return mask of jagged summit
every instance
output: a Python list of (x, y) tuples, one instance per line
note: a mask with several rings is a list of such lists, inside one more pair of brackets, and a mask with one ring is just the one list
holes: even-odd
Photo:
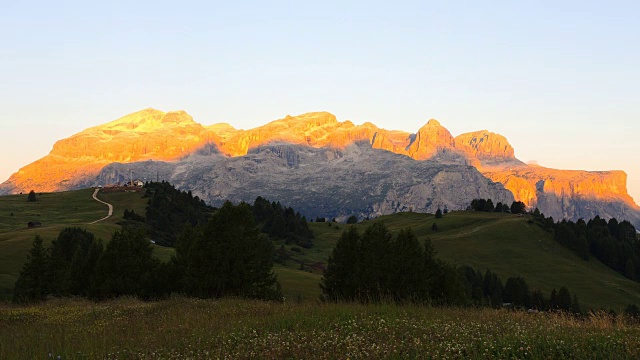
[(457, 148), (464, 152), (467, 156), (479, 159), (479, 160), (492, 163), (501, 162), (517, 161), (514, 154), (514, 149), (505, 137), (499, 134), (494, 133), (487, 130), (482, 130), (458, 135), (455, 139)]

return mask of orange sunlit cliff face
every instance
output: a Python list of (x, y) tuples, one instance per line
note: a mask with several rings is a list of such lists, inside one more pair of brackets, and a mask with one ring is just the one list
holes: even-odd
[(473, 165), (484, 175), (496, 182), (502, 183), (519, 200), (532, 207), (552, 198), (559, 200), (579, 197), (583, 199), (623, 203), (638, 208), (626, 191), (626, 174), (621, 171), (590, 172), (557, 170), (527, 165), (515, 158), (514, 150), (503, 136), (485, 130), (463, 134), (455, 137), (436, 120), (430, 120), (414, 134), (401, 131), (381, 129), (370, 123), (355, 126), (351, 121), (340, 122), (331, 113), (319, 112), (287, 117), (250, 130), (238, 130), (227, 124), (204, 126), (197, 123), (184, 111), (166, 112), (147, 108), (106, 124), (90, 128), (56, 143), (49, 155), (21, 169), (0, 187), (0, 193), (28, 192), (32, 189), (43, 192), (67, 190), (96, 176), (104, 166), (114, 162), (127, 163), (146, 160), (174, 161), (185, 157), (207, 146), (213, 146), (221, 155), (234, 157), (246, 155), (253, 148), (276, 142), (309, 146), (317, 148), (326, 147), (343, 149), (357, 142), (365, 142), (376, 148), (408, 156), (417, 160), (428, 160)]
[(116, 162), (126, 163), (150, 159), (167, 160), (175, 160), (187, 155), (205, 144), (220, 141), (215, 133), (208, 130), (196, 122), (184, 111), (166, 113), (152, 109), (147, 109), (126, 116), (122, 118), (103, 125), (87, 129), (66, 139), (56, 142), (50, 154), (21, 169), (10, 178), (2, 187), (11, 186), (13, 193), (29, 191), (35, 189), (40, 192), (50, 192), (70, 189), (87, 178), (95, 177), (104, 166)]

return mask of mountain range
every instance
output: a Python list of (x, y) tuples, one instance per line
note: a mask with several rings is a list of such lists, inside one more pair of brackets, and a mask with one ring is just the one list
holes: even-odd
[(330, 113), (318, 112), (286, 117), (249, 130), (236, 129), (227, 123), (204, 126), (196, 122), (184, 111), (163, 112), (155, 109), (145, 109), (100, 126), (92, 127), (56, 143), (48, 155), (22, 168), (0, 186), (0, 194), (34, 191), (41, 192), (59, 191), (124, 182), (132, 178), (150, 180), (167, 180), (214, 205), (227, 201), (251, 201), (260, 195), (290, 205), (309, 217), (323, 216), (344, 219), (352, 214), (364, 218), (402, 211), (433, 212), (438, 208), (463, 209), (475, 198), (490, 198), (507, 204), (518, 199), (531, 208), (538, 207), (545, 215), (560, 219), (592, 218), (597, 215), (607, 218), (627, 219), (640, 228), (640, 210), (626, 191), (626, 174), (622, 171), (591, 171), (557, 170), (523, 163), (515, 157), (513, 148), (504, 136), (485, 130), (470, 132), (455, 137), (436, 120), (430, 120), (414, 133), (382, 129), (369, 122), (357, 126), (350, 121), (339, 121)]

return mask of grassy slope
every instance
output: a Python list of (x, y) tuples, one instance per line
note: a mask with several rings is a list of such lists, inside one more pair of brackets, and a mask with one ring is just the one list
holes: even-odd
[[(623, 309), (630, 303), (640, 303), (640, 284), (633, 282), (614, 272), (595, 259), (584, 261), (554, 241), (551, 235), (536, 225), (527, 223), (526, 219), (510, 214), (480, 213), (473, 212), (453, 212), (440, 219), (435, 219), (434, 215), (413, 213), (400, 213), (379, 218), (394, 232), (410, 226), (421, 241), (430, 237), (440, 257), (460, 265), (470, 265), (482, 271), (489, 269), (499, 274), (504, 282), (510, 276), (522, 275), (532, 288), (540, 288), (547, 297), (553, 288), (567, 287), (577, 294), (583, 307)], [(326, 259), (346, 225), (342, 224), (313, 223), (309, 224), (316, 236), (314, 249), (302, 249), (301, 256), (291, 252), (297, 259), (311, 264), (319, 259)], [(289, 269), (298, 269), (300, 265), (292, 261), (287, 264)], [(357, 225), (361, 230), (372, 221), (366, 221)], [(430, 229), (435, 221), (440, 231), (434, 232)], [(309, 287), (317, 288), (318, 285), (309, 283)]]
[[(572, 292), (577, 293), (583, 306), (620, 309), (631, 303), (640, 303), (640, 285), (632, 282), (610, 270), (595, 259), (585, 262), (554, 242), (550, 235), (537, 226), (526, 222), (523, 218), (508, 214), (456, 212), (437, 220), (432, 215), (412, 213), (400, 213), (380, 218), (393, 232), (410, 226), (420, 239), (431, 238), (441, 258), (460, 264), (467, 264), (483, 271), (489, 269), (498, 273), (504, 281), (508, 276), (520, 275), (526, 278), (531, 287), (540, 288), (547, 296), (553, 287), (567, 286)], [(103, 217), (106, 212), (106, 206), (91, 200), (92, 189), (40, 195), (38, 203), (26, 203), (26, 195), (0, 197), (0, 297), (11, 290), (31, 245), (33, 237), (37, 232), (48, 243), (66, 226), (81, 226), (91, 231), (104, 240), (108, 240), (113, 232), (120, 227), (115, 223), (120, 220), (125, 208), (144, 214), (146, 200), (136, 193), (100, 193), (99, 198), (114, 205), (114, 216), (106, 221), (92, 225), (86, 224)], [(309, 223), (315, 235), (315, 246), (310, 249), (300, 249), (300, 254), (290, 251), (293, 246), (285, 245), (296, 261), (289, 261), (285, 266), (277, 265), (275, 269), (286, 297), (295, 300), (317, 300), (320, 293), (319, 284), (321, 274), (300, 270), (299, 260), (308, 265), (326, 261), (342, 231), (346, 229), (347, 225), (332, 223)], [(156, 246), (153, 251), (157, 257), (167, 261), (174, 250)], [(36, 229), (26, 229), (26, 222), (33, 220), (42, 221), (43, 227)], [(439, 232), (433, 232), (430, 228), (434, 221), (438, 224)], [(362, 229), (370, 222), (364, 222), (356, 226)]]
[[(0, 298), (7, 297), (11, 291), (32, 244), (33, 239), (36, 234), (41, 236), (46, 246), (66, 227), (82, 227), (92, 232), (104, 241), (110, 240), (112, 233), (121, 227), (115, 223), (121, 220), (125, 209), (133, 209), (139, 213), (143, 213), (146, 206), (146, 199), (141, 198), (140, 194), (132, 193), (99, 193), (99, 199), (114, 204), (114, 213), (112, 217), (100, 223), (89, 225), (89, 223), (102, 218), (107, 215), (107, 206), (92, 200), (93, 189), (55, 193), (45, 193), (37, 196), (38, 202), (30, 203), (26, 201), (26, 195), (0, 196)], [(156, 246), (153, 251), (160, 259), (168, 259), (172, 250)], [(42, 222), (42, 227), (34, 229), (28, 229), (26, 224), (30, 221), (38, 221)]]

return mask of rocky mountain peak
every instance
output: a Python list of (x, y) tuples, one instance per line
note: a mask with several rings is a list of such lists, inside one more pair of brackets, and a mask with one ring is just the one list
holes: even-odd
[(150, 108), (129, 114), (114, 121), (88, 129), (82, 132), (100, 131), (104, 131), (111, 134), (115, 132), (151, 132), (160, 130), (167, 127), (180, 126), (198, 125), (189, 114), (182, 110), (178, 111), (172, 111), (167, 113), (153, 108)]
[(430, 159), (442, 154), (455, 152), (455, 142), (454, 138), (448, 130), (440, 124), (437, 120), (431, 119), (424, 126), (419, 129), (408, 148), (408, 152), (411, 157), (418, 160), (423, 160)]
[(455, 139), (456, 147), (461, 151), (469, 158), (474, 158), (486, 162), (504, 162), (516, 160), (513, 148), (505, 137), (499, 134), (494, 133), (487, 130), (482, 130), (458, 135)]

